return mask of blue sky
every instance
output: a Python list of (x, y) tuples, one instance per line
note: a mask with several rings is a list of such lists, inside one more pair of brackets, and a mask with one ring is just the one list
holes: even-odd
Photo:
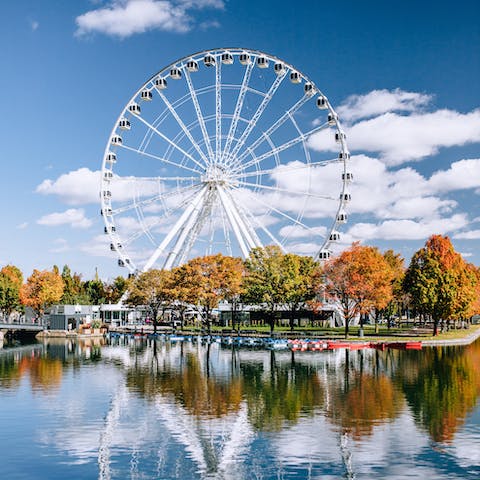
[[(0, 35), (2, 114), (0, 153), (2, 159), (1, 194), (3, 233), (0, 239), (0, 264), (15, 263), (28, 275), (33, 269), (68, 264), (86, 278), (92, 278), (96, 266), (103, 278), (127, 273), (118, 267), (100, 237), (103, 231), (98, 195), (103, 151), (117, 117), (135, 91), (154, 74), (177, 59), (200, 50), (227, 46), (257, 49), (284, 59), (309, 76), (327, 96), (340, 116), (347, 134), (355, 178), (349, 223), (342, 228), (344, 242), (356, 240), (401, 252), (407, 259), (433, 233), (448, 234), (467, 260), (480, 265), (480, 83), (480, 5), (475, 1), (365, 1), (313, 2), (192, 0), (40, 1), (3, 2)], [(321, 137), (310, 139), (311, 150), (320, 149)]]

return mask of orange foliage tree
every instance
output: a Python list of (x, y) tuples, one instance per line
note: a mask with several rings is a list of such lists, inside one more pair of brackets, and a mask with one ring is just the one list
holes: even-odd
[(37, 315), (42, 316), (47, 308), (61, 299), (64, 291), (64, 283), (62, 278), (58, 271), (49, 271), (45, 270), (41, 271), (34, 269), (32, 274), (22, 286), (20, 290), (20, 299), (23, 305), (31, 307)]
[(448, 236), (432, 235), (427, 241), (424, 247), (415, 253), (407, 270), (404, 283), (405, 290), (411, 295), (412, 303), (419, 311), (433, 320), (433, 335), (437, 335), (440, 321), (465, 318), (471, 313), (477, 299), (477, 289), (478, 279), (476, 273), (468, 266), (459, 253), (456, 252)]
[(345, 326), (345, 337), (348, 338), (349, 325), (356, 316), (370, 313), (373, 309), (382, 309), (390, 302), (393, 296), (393, 289), (392, 285), (393, 275), (392, 270), (385, 259), (376, 247), (363, 246), (355, 242), (351, 247), (325, 265), (324, 271), (326, 282), (325, 287), (327, 295), (340, 304), (344, 318)]
[(197, 305), (201, 308), (202, 314), (202, 320), (209, 330), (211, 326), (211, 314), (213, 309), (217, 307), (220, 301), (229, 299), (236, 294), (241, 292), (242, 287), (243, 269), (243, 263), (240, 258), (225, 256), (221, 254), (216, 254), (192, 259), (180, 268), (176, 279), (181, 285), (181, 292), (184, 302)]

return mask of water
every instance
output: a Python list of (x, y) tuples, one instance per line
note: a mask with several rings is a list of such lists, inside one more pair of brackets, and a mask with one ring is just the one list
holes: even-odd
[(98, 341), (61, 341), (0, 350), (0, 466), (2, 479), (156, 479), (381, 479), (480, 479), (480, 341), (466, 348), (435, 348), (418, 351), (339, 351), (311, 353), (226, 349), (217, 344), (170, 343), (121, 338), (103, 345)]

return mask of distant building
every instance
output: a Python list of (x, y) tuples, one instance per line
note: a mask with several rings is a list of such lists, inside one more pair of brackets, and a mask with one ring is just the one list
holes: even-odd
[(90, 305), (80, 305), (53, 305), (49, 310), (46, 316), (45, 325), (52, 330), (63, 330), (70, 331), (77, 330), (81, 324), (90, 324), (95, 319), (99, 319), (99, 311), (98, 307)]

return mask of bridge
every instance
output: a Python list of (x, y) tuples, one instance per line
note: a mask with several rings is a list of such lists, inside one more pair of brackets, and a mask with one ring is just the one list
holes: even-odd
[(28, 333), (32, 334), (37, 333), (44, 330), (44, 325), (40, 323), (12, 323), (0, 322), (0, 339), (4, 337), (4, 336), (13, 335), (17, 333)]

